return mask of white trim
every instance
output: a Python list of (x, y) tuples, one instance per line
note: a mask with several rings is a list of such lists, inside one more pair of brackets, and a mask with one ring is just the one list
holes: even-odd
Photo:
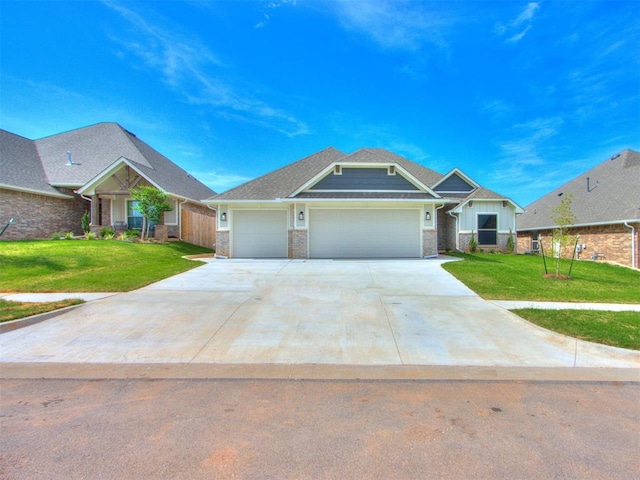
[(515, 208), (515, 214), (520, 214), (524, 213), (524, 209), (523, 209), (518, 205), (510, 199), (506, 198), (485, 198), (481, 199), (473, 198), (469, 198), (450, 211), (457, 214), (462, 213), (462, 209), (470, 202), (486, 203), (489, 202), (507, 202)]
[[(640, 219), (628, 219), (624, 220), (621, 220), (589, 223), (569, 225), (568, 228), (580, 228), (592, 226), (615, 225), (623, 225), (626, 223), (640, 223)], [(554, 225), (550, 226), (539, 227), (521, 228), (517, 228), (515, 232), (522, 232), (544, 230), (551, 230), (556, 229), (559, 225)]]
[[(500, 232), (499, 228), (500, 222), (499, 212), (476, 212), (475, 223), (477, 235), (477, 242), (479, 247), (490, 246), (499, 246), (498, 236)], [(496, 236), (496, 243), (492, 244), (480, 244), (479, 233), (480, 233), (479, 222), (479, 215), (494, 215), (496, 218), (496, 226), (495, 230)], [(493, 229), (483, 229), (483, 231), (493, 231)]]
[[(395, 166), (396, 173), (400, 172), (400, 175), (424, 193), (428, 193), (436, 198), (441, 198), (441, 196), (419, 180), (399, 164), (391, 162), (368, 162), (364, 163), (360, 162), (334, 162), (317, 174), (288, 196), (291, 198), (309, 189), (325, 177), (338, 165), (341, 167), (341, 172), (346, 168), (386, 168), (388, 172), (388, 166)], [(350, 190), (338, 190), (348, 192)], [(358, 190), (361, 192), (370, 190)]]
[(33, 189), (18, 187), (10, 185), (2, 184), (0, 182), (0, 189), (4, 189), (14, 191), (51, 197), (55, 198), (68, 199), (74, 199), (75, 197), (71, 195), (68, 195), (60, 193), (55, 193), (51, 192), (51, 193)]
[(351, 189), (312, 189), (314, 190), (309, 190), (303, 193), (364, 193), (362, 192), (371, 193), (419, 193), (424, 194), (425, 192), (417, 190), (380, 190), (358, 189), (357, 190)]
[[(474, 187), (470, 191), (480, 188), (481, 186), (462, 171), (456, 167), (444, 176), (442, 179), (432, 186), (434, 190), (442, 183), (447, 179), (453, 175), (456, 174), (462, 178), (468, 183)], [(459, 192), (447, 192), (450, 193), (461, 193)]]

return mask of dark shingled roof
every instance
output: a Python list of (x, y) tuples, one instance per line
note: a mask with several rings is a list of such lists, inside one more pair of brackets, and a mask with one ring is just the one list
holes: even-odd
[(0, 186), (17, 190), (38, 192), (47, 195), (61, 196), (61, 192), (49, 185), (34, 142), (26, 138), (14, 134), (4, 130), (0, 130)]
[[(443, 175), (384, 149), (376, 148), (362, 149), (347, 155), (331, 147), (326, 149), (223, 193), (211, 199), (221, 202), (225, 201), (242, 200), (268, 201), (283, 198), (289, 198), (306, 183), (334, 163), (367, 163), (398, 164), (426, 186), (432, 185), (441, 179)], [(333, 194), (328, 197), (305, 192), (296, 196), (296, 198), (426, 198), (431, 199), (436, 197), (427, 194), (417, 197), (406, 194), (395, 194), (391, 197), (380, 194), (365, 196), (361, 193)]]
[[(129, 161), (153, 182), (166, 192), (199, 201), (216, 193), (161, 154), (116, 123), (100, 123), (94, 125), (32, 141), (7, 133), (7, 135), (22, 139), (20, 154), (24, 154), (24, 160), (37, 165), (39, 171), (43, 172), (39, 182), (46, 184), (49, 190), (55, 192), (51, 186), (79, 188), (97, 176), (123, 157)], [(26, 187), (30, 179), (24, 178), (25, 171), (14, 164), (9, 166), (15, 179)], [(2, 138), (3, 160), (3, 179), (4, 177), (4, 147), (15, 150), (20, 142), (8, 137), (5, 147), (5, 134)], [(67, 152), (70, 152), (73, 165), (68, 165)]]
[(526, 213), (518, 218), (517, 227), (518, 231), (554, 227), (556, 223), (551, 220), (551, 209), (558, 206), (562, 198), (572, 194), (572, 210), (577, 218), (576, 225), (619, 223), (625, 220), (640, 221), (640, 153), (630, 150), (625, 150), (577, 177), (527, 206)]

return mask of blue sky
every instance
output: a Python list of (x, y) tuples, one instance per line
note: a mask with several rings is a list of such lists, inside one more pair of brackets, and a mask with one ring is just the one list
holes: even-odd
[(114, 1), (0, 1), (0, 128), (34, 139), (104, 121), (116, 121), (219, 192), (330, 146), (349, 153), (363, 147), (384, 147), (444, 174), (456, 166), (483, 185), (525, 205), (625, 148), (640, 149), (640, 2), (634, 1), (368, 1)]

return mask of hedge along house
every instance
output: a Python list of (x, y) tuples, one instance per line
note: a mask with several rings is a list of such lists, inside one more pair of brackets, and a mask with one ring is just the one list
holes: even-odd
[(91, 213), (91, 230), (98, 231), (103, 227), (122, 229), (136, 229), (141, 227), (141, 219), (130, 196), (130, 189), (144, 185), (154, 186), (168, 195), (172, 210), (164, 214), (163, 228), (157, 228), (159, 236), (180, 238), (188, 242), (210, 247), (215, 241), (215, 213), (200, 200), (216, 193), (116, 123), (101, 123), (94, 125), (33, 141), (6, 131), (0, 131), (0, 217), (16, 218), (16, 223), (8, 228), (2, 239), (22, 239), (49, 238), (53, 232), (68, 232), (81, 233), (81, 218), (86, 210)]
[(333, 148), (328, 148), (207, 200), (218, 211), (217, 226), (217, 254), (224, 257), (241, 258), (418, 258), (431, 256), (447, 249), (466, 249), (473, 231), (484, 248), (501, 250), (505, 248), (510, 230), (515, 233), (515, 216), (522, 211), (513, 201), (482, 187), (457, 169), (443, 175), (384, 149), (362, 149), (348, 155)]
[(580, 258), (612, 261), (630, 267), (639, 268), (638, 247), (640, 240), (640, 153), (630, 150), (625, 150), (573, 179), (527, 206), (523, 215), (519, 217), (517, 227), (519, 251), (539, 250), (538, 237), (542, 238), (544, 250), (550, 252), (552, 247), (551, 233), (557, 226), (551, 218), (553, 215), (551, 209), (558, 206), (563, 197), (572, 195), (572, 210), (577, 219), (575, 223), (569, 231), (570, 235), (578, 235), (578, 253)]

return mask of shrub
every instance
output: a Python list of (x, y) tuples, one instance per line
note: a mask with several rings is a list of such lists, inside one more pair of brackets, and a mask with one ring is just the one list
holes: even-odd
[(512, 230), (510, 228), (509, 232), (509, 236), (507, 240), (506, 247), (506, 253), (511, 254), (515, 253), (515, 243)]
[(100, 231), (100, 236), (103, 238), (109, 237), (109, 239), (113, 238), (115, 234), (114, 230), (111, 228), (107, 227), (103, 227)]
[(123, 233), (125, 233), (127, 238), (136, 238), (139, 236), (140, 232), (137, 230), (128, 230)]
[(54, 240), (60, 240), (64, 235), (64, 233), (60, 232), (55, 232), (51, 234), (51, 239)]
[(69, 240), (73, 239), (74, 237), (74, 233), (72, 232), (67, 232), (63, 234), (64, 239)]
[(96, 232), (92, 232), (90, 231), (85, 233), (85, 238), (88, 240), (92, 240), (96, 239), (97, 235)]
[(474, 253), (477, 251), (478, 245), (477, 241), (476, 241), (474, 233), (472, 231), (471, 237), (469, 241), (468, 247), (470, 253)]
[(89, 232), (90, 230), (90, 216), (88, 211), (85, 211), (81, 219), (81, 225), (82, 229), (85, 234)]

